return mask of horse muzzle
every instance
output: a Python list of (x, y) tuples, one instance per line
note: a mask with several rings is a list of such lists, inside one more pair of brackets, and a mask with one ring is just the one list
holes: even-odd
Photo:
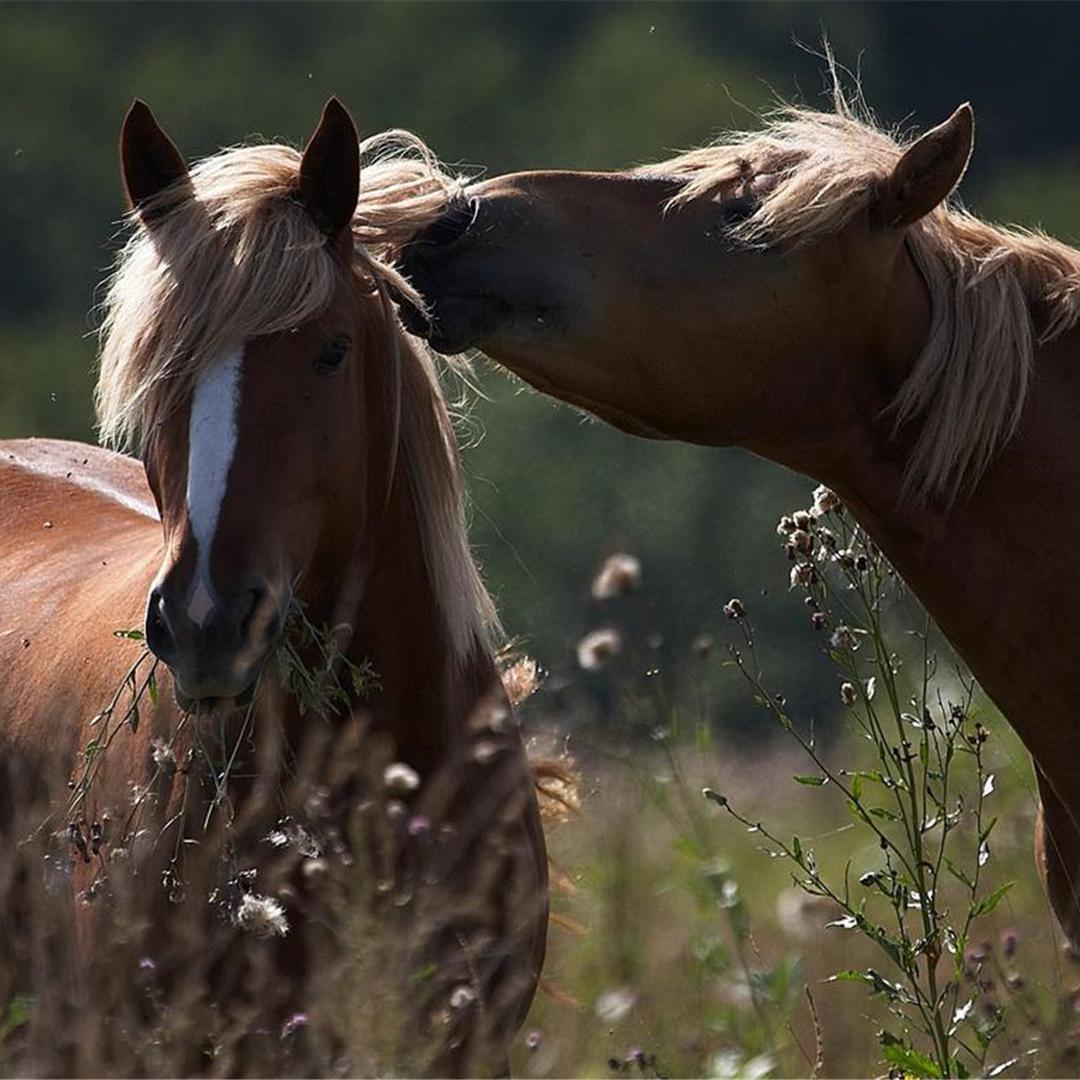
[[(428, 311), (420, 312), (406, 297), (396, 296), (401, 322), (409, 332), (425, 338), (434, 350), (444, 354), (460, 353), (473, 346), (479, 346), (512, 317), (511, 305), (501, 293), (497, 274), (494, 279), (478, 261), (467, 243), (448, 244), (432, 242), (422, 233), (403, 250), (401, 265), (403, 273), (425, 302)], [(428, 231), (440, 228), (437, 221)]]
[(167, 580), (150, 591), (146, 619), (146, 639), (149, 649), (171, 669), (179, 702), (186, 707), (200, 702), (239, 698), (252, 687), (273, 646), (282, 625), (283, 608), (271, 590), (261, 584), (234, 593), (224, 598), (196, 596), (182, 602), (172, 596)]

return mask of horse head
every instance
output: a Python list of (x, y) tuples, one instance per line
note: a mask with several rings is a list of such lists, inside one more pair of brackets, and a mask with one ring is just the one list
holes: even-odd
[[(172, 670), (181, 699), (233, 699), (252, 687), (296, 595), (329, 618), (343, 589), (360, 590), (373, 527), (387, 498), (396, 452), (396, 329), (381, 283), (355, 259), (352, 222), (360, 189), (357, 130), (343, 105), (331, 98), (301, 157), (283, 147), (239, 148), (189, 168), (145, 105), (136, 101), (125, 120), (121, 141), (123, 176), (137, 228), (112, 291), (133, 293), (113, 307), (108, 341), (115, 354), (126, 345), (137, 355), (105, 355), (102, 368), (135, 364), (134, 398), (140, 401), (143, 460), (164, 528), (164, 559), (147, 601), (146, 643)], [(143, 311), (129, 310), (140, 297)]]

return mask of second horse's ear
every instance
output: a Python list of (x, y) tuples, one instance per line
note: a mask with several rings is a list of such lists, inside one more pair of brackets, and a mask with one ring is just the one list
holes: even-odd
[(961, 180), (971, 155), (973, 144), (974, 115), (970, 104), (964, 103), (945, 122), (925, 133), (904, 152), (884, 186), (878, 208), (879, 220), (886, 226), (901, 227), (909, 225), (920, 219), (945, 200)]
[(356, 127), (349, 113), (335, 96), (325, 104), (319, 123), (306, 146), (301, 161), (299, 194), (305, 208), (322, 231), (330, 238), (336, 238), (350, 227), (359, 196), (359, 142)]
[(145, 208), (156, 196), (170, 186), (188, 178), (187, 166), (177, 147), (159, 125), (148, 106), (136, 98), (130, 107), (123, 123), (120, 141), (121, 170), (129, 205), (146, 216)]

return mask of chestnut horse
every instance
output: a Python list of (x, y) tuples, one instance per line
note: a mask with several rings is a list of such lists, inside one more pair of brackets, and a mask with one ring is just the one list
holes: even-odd
[(905, 577), (1034, 757), (1042, 805), (1036, 836), (1036, 856), (1056, 914), (1071, 941), (1080, 946), (1080, 724), (1071, 719), (1079, 636), (1073, 629), (1080, 604), (1079, 511), (1061, 498), (1080, 484), (1080, 252), (1043, 235), (989, 225), (949, 201), (973, 150), (973, 111), (964, 104), (944, 123), (906, 144), (878, 128), (838, 95), (833, 113), (791, 107), (765, 119), (761, 128), (629, 173), (527, 172), (493, 178), (465, 190), (440, 221), (416, 237), (401, 266), (429, 307), (402, 317), (440, 350), (457, 351), (474, 345), (536, 387), (637, 435), (747, 448), (834, 488)]
[[(492, 611), (466, 542), (454, 437), (429, 354), (398, 324), (386, 287), (409, 288), (361, 239), (378, 240), (379, 223), (422, 210), (428, 167), (379, 145), (361, 190), (357, 133), (345, 108), (331, 99), (303, 154), (275, 144), (222, 151), (190, 168), (143, 103), (135, 102), (124, 121), (120, 156), (134, 224), (107, 293), (97, 400), (104, 438), (138, 444), (143, 461), (75, 443), (31, 440), (0, 443), (0, 752), (21, 793), (0, 798), (0, 837), (23, 840), (14, 820), (19, 799), (51, 798), (49, 826), (71, 844), (86, 1003), (98, 992), (85, 971), (96, 940), (111, 942), (100, 970), (125, 962), (109, 923), (125, 885), (117, 868), (135, 863), (146, 933), (131, 954), (175, 984), (202, 970), (208, 983), (192, 992), (222, 1030), (283, 1031), (299, 1013), (310, 1040), (329, 995), (343, 1011), (371, 1015), (390, 1056), (352, 1069), (395, 1068), (451, 1075), (505, 1072), (509, 1044), (529, 1007), (545, 952), (548, 866), (532, 778), (486, 634)], [(378, 971), (349, 971), (357, 919), (318, 888), (333, 862), (364, 869), (383, 935)], [(221, 1071), (281, 1067), (235, 1049)], [(151, 656), (113, 633), (143, 623)], [(313, 1053), (289, 1067), (342, 1068), (341, 1059)], [(29, 913), (8, 908), (3, 937), (16, 939)], [(405, 1012), (403, 1042), (389, 1043), (395, 1008)]]

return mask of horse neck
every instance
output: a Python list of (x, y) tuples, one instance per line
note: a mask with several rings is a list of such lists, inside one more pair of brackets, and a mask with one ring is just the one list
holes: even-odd
[(1073, 764), (1080, 749), (1080, 727), (1072, 723), (1071, 689), (1075, 671), (1075, 640), (1062, 630), (1073, 624), (1080, 593), (1074, 539), (1080, 532), (1080, 505), (1062, 494), (1080, 489), (1080, 427), (1074, 420), (1080, 397), (1080, 330), (1073, 330), (1042, 349), (1036, 358), (1036, 375), (1018, 431), (973, 490), (948, 507), (903, 497), (904, 459), (883, 433), (867, 425), (855, 450), (833, 469), (807, 469), (836, 489), (928, 609), (993, 700), (1014, 727), (1063, 801), (1080, 809), (1080, 783)]

